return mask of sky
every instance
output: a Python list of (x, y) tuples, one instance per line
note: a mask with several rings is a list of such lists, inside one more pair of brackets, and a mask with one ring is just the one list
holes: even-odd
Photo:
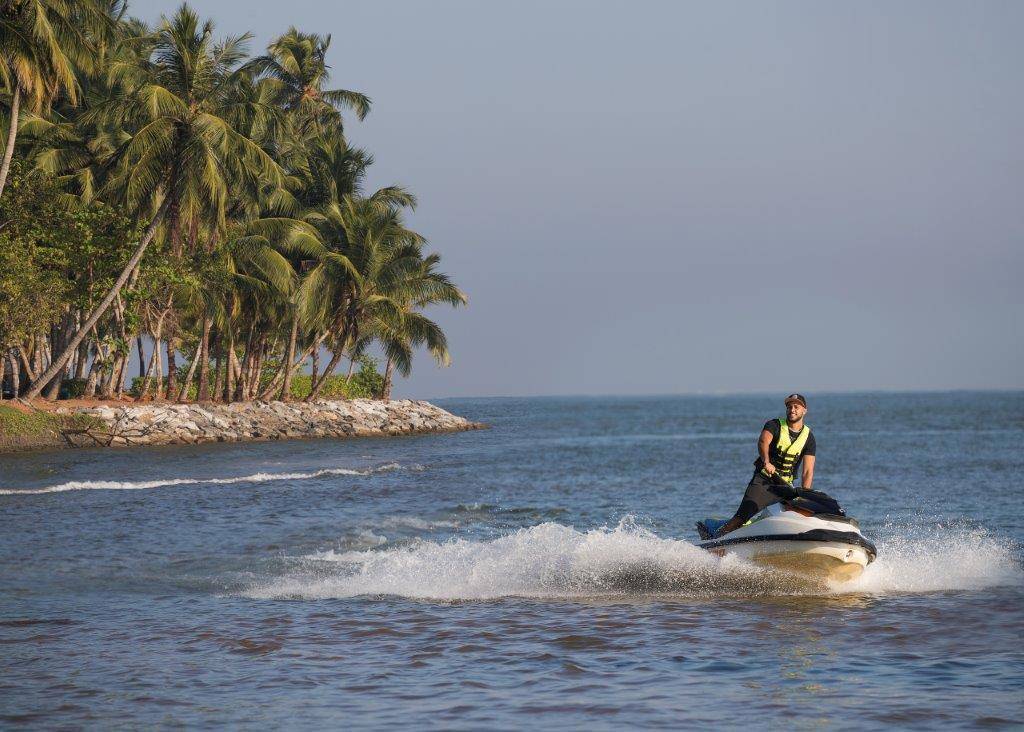
[[(254, 53), (290, 26), (331, 36), (332, 86), (368, 93), (374, 104), (365, 122), (347, 116), (346, 136), (376, 157), (366, 188), (400, 183), (415, 192), (421, 204), (409, 221), (443, 257), (442, 266), (469, 296), (468, 308), (429, 310), (448, 335), (454, 363), (444, 370), (420, 354), (411, 377), (396, 384), (395, 395), (419, 397), (581, 394), (636, 394), (1024, 388), (1024, 149), (1023, 2), (971, 2), (636, 2), (392, 0), (386, 3), (309, 0), (198, 0), (192, 4), (224, 34), (252, 31)], [(131, 14), (153, 22), (177, 6), (168, 0), (130, 0)]]

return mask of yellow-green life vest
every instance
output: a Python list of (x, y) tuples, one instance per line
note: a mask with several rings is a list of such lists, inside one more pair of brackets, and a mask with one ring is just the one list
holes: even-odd
[(788, 482), (792, 482), (794, 478), (794, 469), (811, 433), (809, 426), (805, 424), (795, 440), (791, 440), (787, 419), (779, 418), (780, 425), (779, 436), (775, 446), (775, 459), (774, 464), (780, 476)]

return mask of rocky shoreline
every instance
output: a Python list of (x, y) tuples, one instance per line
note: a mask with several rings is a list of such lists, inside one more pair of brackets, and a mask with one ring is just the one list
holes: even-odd
[(387, 401), (357, 399), (344, 401), (288, 402), (251, 402), (224, 404), (156, 404), (104, 405), (92, 407), (58, 407), (53, 414), (78, 417), (78, 427), (61, 430), (51, 447), (117, 446), (185, 444), (312, 438), (337, 438), (465, 431), (486, 427), (448, 412), (426, 401), (401, 400)]

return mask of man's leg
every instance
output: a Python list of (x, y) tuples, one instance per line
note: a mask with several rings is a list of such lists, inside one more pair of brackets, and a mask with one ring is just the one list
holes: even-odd
[(735, 514), (715, 535), (719, 537), (740, 527), (760, 511), (772, 504), (777, 502), (781, 499), (771, 489), (772, 483), (759, 473), (755, 473), (747, 487), (740, 505)]

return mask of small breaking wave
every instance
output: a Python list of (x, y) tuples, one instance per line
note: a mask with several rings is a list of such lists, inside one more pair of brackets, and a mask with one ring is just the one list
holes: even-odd
[(828, 588), (739, 560), (734, 556), (716, 557), (686, 541), (662, 538), (627, 517), (615, 527), (582, 531), (550, 521), (491, 540), (452, 539), (442, 542), (418, 540), (401, 547), (382, 547), (360, 551), (323, 551), (302, 557), (287, 575), (258, 583), (242, 594), (260, 599), (321, 599), (366, 596), (389, 596), (448, 601), (497, 599), (502, 597), (577, 598), (628, 596), (702, 597), (911, 593), (982, 588), (1023, 582), (1024, 576), (1012, 547), (987, 534), (948, 530), (942, 539), (918, 535), (880, 543), (879, 558), (858, 581)]
[[(336, 475), (368, 476), (404, 468), (399, 463), (389, 463), (366, 469), (329, 468), (308, 472), (273, 473), (257, 473), (245, 476), (222, 478), (169, 478), (144, 481), (71, 481), (56, 485), (32, 489), (0, 489), (0, 495), (33, 495), (83, 490), (140, 490), (170, 486), (189, 485), (227, 485), (241, 483), (258, 483), (279, 481), (308, 479)], [(408, 467), (414, 470), (423, 468), (417, 465)]]

